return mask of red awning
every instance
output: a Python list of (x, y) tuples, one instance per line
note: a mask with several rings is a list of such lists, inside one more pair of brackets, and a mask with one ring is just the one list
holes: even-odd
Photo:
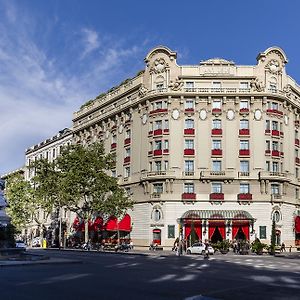
[(119, 230), (121, 231), (125, 231), (130, 232), (131, 230), (131, 218), (127, 213), (123, 218), (118, 224)]
[(295, 219), (295, 233), (300, 233), (300, 216), (297, 216)]
[(117, 218), (112, 216), (113, 217), (110, 217), (105, 225), (105, 230), (110, 231), (117, 231), (118, 229)]
[(159, 229), (153, 229), (153, 233), (160, 233), (162, 231)]

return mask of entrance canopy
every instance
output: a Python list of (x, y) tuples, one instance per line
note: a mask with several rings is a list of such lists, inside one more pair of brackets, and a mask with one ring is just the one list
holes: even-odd
[(254, 222), (255, 220), (249, 212), (242, 210), (190, 210), (186, 212), (182, 215), (182, 217), (178, 220), (180, 223), (184, 223), (188, 221), (201, 220), (245, 220), (249, 221)]

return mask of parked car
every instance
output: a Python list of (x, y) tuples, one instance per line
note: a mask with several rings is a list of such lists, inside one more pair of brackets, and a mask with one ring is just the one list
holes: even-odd
[(37, 238), (33, 238), (32, 243), (32, 247), (41, 247), (41, 243), (40, 238), (36, 237)]
[[(200, 242), (196, 243), (195, 243), (191, 246), (187, 248), (187, 254), (205, 254), (205, 244)], [(213, 247), (209, 246), (208, 249), (209, 254), (214, 254), (214, 250)]]
[(17, 240), (15, 243), (15, 247), (18, 248), (26, 248), (26, 244), (21, 240)]

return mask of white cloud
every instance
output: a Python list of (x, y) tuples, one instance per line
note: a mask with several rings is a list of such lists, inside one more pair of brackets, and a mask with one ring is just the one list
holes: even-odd
[(98, 35), (96, 31), (89, 29), (85, 28), (81, 30), (81, 31), (83, 35), (83, 42), (84, 50), (81, 57), (83, 58), (90, 53), (95, 50), (99, 48), (100, 44)]
[[(72, 125), (72, 114), (87, 100), (93, 98), (107, 87), (111, 87), (112, 83), (117, 78), (124, 79), (126, 71), (121, 72), (125, 62), (127, 67), (131, 57), (136, 64), (136, 55), (140, 53), (142, 58), (145, 50), (135, 46), (125, 47), (112, 41), (105, 44), (105, 48), (101, 49), (97, 32), (87, 29), (83, 30), (87, 42), (84, 50), (85, 56), (84, 62), (80, 56), (80, 50), (76, 53), (71, 52), (77, 47), (70, 47), (70, 55), (63, 61), (54, 56), (49, 56), (47, 49), (43, 49), (32, 33), (35, 21), (32, 16), (26, 16), (26, 12), (20, 13), (15, 7), (14, 16), (19, 20), (13, 24), (6, 17), (0, 25), (0, 107), (0, 139), (0, 175), (20, 167), (24, 164), (24, 155), (25, 149), (55, 134), (61, 129)], [(71, 61), (81, 70), (74, 73), (74, 69), (70, 69)], [(88, 59), (87, 55), (98, 48), (95, 57)], [(52, 25), (57, 27), (58, 20)], [(74, 43), (78, 44), (78, 41), (74, 39)]]

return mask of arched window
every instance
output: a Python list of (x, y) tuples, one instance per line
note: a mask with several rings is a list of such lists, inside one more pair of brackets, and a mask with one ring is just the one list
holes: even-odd
[(276, 222), (274, 223), (278, 223), (280, 221), (281, 217), (280, 212), (276, 210), (276, 211), (273, 212), (272, 220)]

